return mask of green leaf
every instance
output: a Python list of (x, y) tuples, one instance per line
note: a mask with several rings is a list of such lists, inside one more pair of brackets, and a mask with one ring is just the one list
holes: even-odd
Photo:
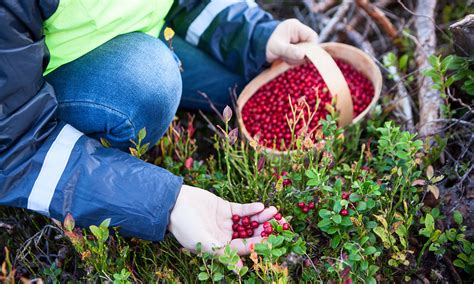
[(360, 201), (357, 205), (357, 210), (359, 211), (363, 211), (367, 209), (367, 203), (363, 201)]
[(272, 249), (272, 255), (278, 258), (279, 257), (285, 254), (286, 252), (286, 248), (284, 247), (280, 247), (282, 248)]
[(141, 141), (146, 137), (146, 131), (145, 127), (141, 129), (140, 130), (138, 134), (138, 140)]
[(401, 70), (405, 70), (405, 69), (407, 65), (408, 59), (409, 59), (408, 54), (405, 54), (401, 56), (399, 60), (399, 69)]
[(351, 217), (346, 216), (345, 215), (342, 219), (341, 225), (344, 226), (352, 226), (353, 224), (350, 218)]
[(338, 230), (338, 228), (333, 226), (333, 227), (328, 228), (326, 231), (328, 234), (333, 234), (337, 232)]
[(214, 275), (213, 280), (215, 281), (219, 281), (223, 279), (224, 275), (222, 273), (218, 272), (217, 271)]
[(341, 215), (337, 214), (333, 216), (332, 219), (336, 224), (340, 224), (342, 220), (342, 219)]
[(341, 239), (340, 235), (336, 235), (338, 236), (333, 237), (331, 241), (331, 248), (333, 249), (337, 248), (339, 244)]
[(318, 214), (320, 214), (318, 215), (322, 218), (326, 218), (332, 215), (332, 212), (326, 209), (321, 209)]
[(205, 281), (209, 279), (209, 276), (207, 272), (202, 272), (198, 274), (198, 279), (201, 281)]
[(331, 220), (329, 219), (325, 219), (321, 220), (319, 223), (318, 221), (318, 226), (319, 228), (323, 228), (329, 226), (331, 224)]
[(368, 199), (367, 202), (367, 207), (370, 209), (374, 208), (376, 205), (375, 201), (372, 199)]
[(284, 240), (285, 239), (281, 236), (270, 235), (267, 241), (272, 244), (272, 246), (273, 248), (278, 247), (283, 243)]
[(461, 253), (457, 255), (458, 258), (466, 262), (469, 262), (469, 260), (466, 254), (462, 253)]
[(428, 213), (425, 218), (425, 224), (426, 230), (427, 228), (430, 232), (434, 231), (434, 219), (431, 214)]
[(461, 225), (463, 222), (463, 217), (461, 213), (457, 210), (455, 210), (453, 214), (453, 218), (456, 223), (456, 224)]
[(89, 228), (94, 236), (99, 239), (101, 238), (101, 233), (100, 229), (96, 226), (95, 225), (91, 225)]
[(370, 246), (365, 249), (365, 253), (366, 255), (370, 255), (376, 252), (377, 251), (375, 247), (371, 246)]
[(249, 270), (247, 266), (243, 266), (239, 271), (239, 274), (241, 277), (245, 275), (248, 271)]
[(458, 259), (457, 259), (453, 261), (453, 265), (460, 268), (464, 269), (465, 268), (465, 264), (462, 260)]
[(100, 227), (104, 228), (108, 228), (110, 225), (111, 219), (109, 218), (105, 219), (100, 225)]

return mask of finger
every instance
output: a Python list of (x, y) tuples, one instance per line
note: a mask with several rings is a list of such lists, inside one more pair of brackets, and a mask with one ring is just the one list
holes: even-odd
[(297, 35), (296, 41), (291, 41), (295, 43), (300, 42), (316, 42), (318, 38), (318, 35), (314, 30), (298, 21), (298, 23), (296, 29), (296, 33), (293, 33)]
[(236, 214), (241, 216), (254, 215), (259, 213), (263, 211), (265, 207), (264, 208), (264, 204), (259, 202), (242, 204), (236, 203), (231, 203), (231, 208), (232, 214)]
[(259, 236), (255, 236), (257, 237), (253, 237), (244, 239), (235, 239), (231, 241), (230, 246), (231, 248), (236, 249), (237, 249), (237, 254), (242, 255), (246, 255), (250, 254), (251, 250), (251, 246), (255, 246), (254, 245), (262, 242), (263, 238)]
[(257, 221), (258, 223), (262, 223), (267, 221), (273, 218), (274, 216), (278, 211), (274, 206), (271, 206), (267, 208), (259, 213), (252, 216), (251, 219), (253, 221)]
[(287, 44), (285, 49), (282, 55), (283, 60), (289, 64), (291, 65), (295, 65), (303, 63), (305, 58), (305, 50), (300, 47), (296, 45), (292, 44)]

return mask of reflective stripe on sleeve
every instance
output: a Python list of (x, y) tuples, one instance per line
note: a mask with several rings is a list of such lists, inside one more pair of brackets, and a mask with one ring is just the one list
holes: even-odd
[(65, 169), (70, 157), (73, 148), (78, 140), (83, 134), (71, 126), (69, 125), (65, 125), (60, 132), (51, 146), (46, 155), (41, 169), (28, 198), (27, 208), (34, 211), (47, 215), (49, 215), (49, 207), (57, 185)]

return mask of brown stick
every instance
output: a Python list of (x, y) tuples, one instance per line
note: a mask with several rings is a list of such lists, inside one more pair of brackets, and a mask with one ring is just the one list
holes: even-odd
[(397, 30), (388, 18), (386, 17), (384, 12), (380, 9), (374, 5), (372, 4), (367, 0), (355, 0), (356, 4), (366, 12), (378, 25), (382, 27), (382, 28), (392, 40), (392, 41), (398, 38), (398, 32)]
[(310, 8), (311, 6), (311, 11), (315, 13), (322, 13), (329, 9), (337, 4), (338, 1), (336, 0), (326, 0), (318, 2), (313, 1), (309, 0), (304, 0), (308, 2), (309, 6)]
[(343, 0), (343, 1), (339, 6), (336, 13), (334, 15), (328, 23), (321, 31), (319, 35), (319, 42), (326, 42), (329, 37), (329, 35), (333, 33), (336, 27), (336, 24), (340, 22), (341, 20), (345, 15), (353, 2), (352, 0)]
[[(349, 25), (352, 27), (357, 27), (359, 24), (364, 18), (362, 14), (363, 13), (358, 13), (350, 20)], [(382, 9), (395, 1), (393, 0), (382, 0), (375, 2), (371, 5), (374, 5), (380, 9)]]
[(415, 14), (415, 25), (416, 33), (419, 43), (416, 49), (416, 61), (420, 72), (418, 73), (417, 78), (419, 89), (418, 95), (420, 112), (420, 121), (418, 128), (420, 136), (424, 138), (440, 132), (443, 126), (441, 123), (433, 123), (431, 122), (442, 117), (440, 112), (442, 100), (438, 91), (433, 88), (433, 82), (431, 78), (423, 75), (421, 71), (431, 67), (427, 59), (431, 55), (435, 53), (436, 42), (436, 38), (434, 22), (436, 0), (419, 0), (417, 6)]

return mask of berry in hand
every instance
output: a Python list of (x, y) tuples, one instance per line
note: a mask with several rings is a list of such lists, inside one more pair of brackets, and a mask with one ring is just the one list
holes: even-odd
[(282, 219), (282, 214), (280, 213), (276, 213), (278, 214), (275, 214), (274, 218), (279, 221), (280, 220)]
[(234, 223), (238, 223), (240, 220), (240, 216), (235, 214), (232, 216), (232, 220)]

